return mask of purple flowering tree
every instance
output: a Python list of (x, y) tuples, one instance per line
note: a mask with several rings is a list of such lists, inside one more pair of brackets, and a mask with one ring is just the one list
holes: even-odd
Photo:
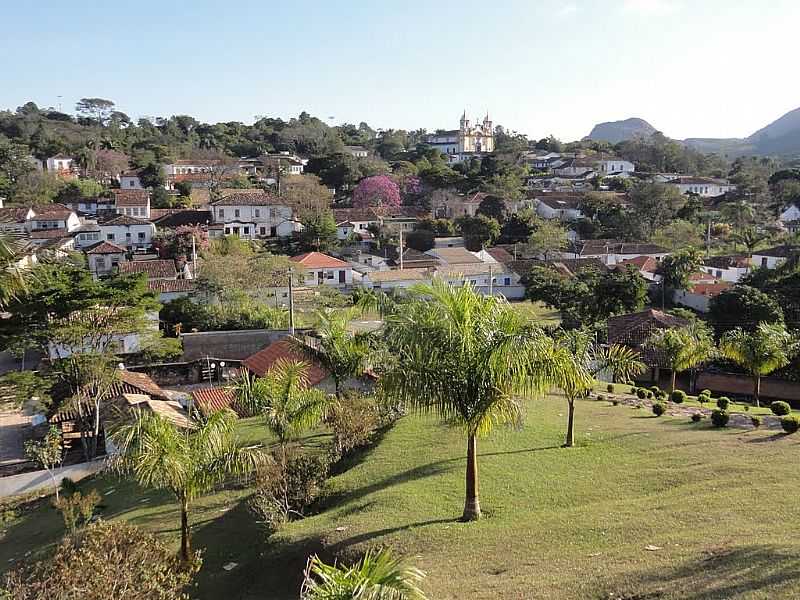
[(360, 181), (354, 190), (353, 195), (353, 206), (357, 208), (376, 207), (394, 208), (401, 206), (401, 196), (399, 187), (389, 176), (383, 175), (378, 175), (365, 178)]

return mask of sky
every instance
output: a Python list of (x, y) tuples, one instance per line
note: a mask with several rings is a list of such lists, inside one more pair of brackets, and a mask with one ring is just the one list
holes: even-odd
[(463, 109), (473, 120), (488, 113), (495, 123), (537, 139), (552, 134), (566, 141), (582, 138), (599, 122), (641, 116), (669, 137), (744, 137), (800, 105), (800, 83), (796, 59), (800, 3), (795, 0), (477, 0), (305, 0), (301, 2), (266, 0), (165, 0), (54, 2), (0, 0), (4, 23), (0, 37), (0, 109), (14, 109), (27, 101), (72, 112), (80, 97), (107, 97), (132, 118), (189, 114), (203, 121), (254, 121), (256, 115), (290, 118), (305, 110), (331, 124), (368, 122), (373, 128), (456, 128)]

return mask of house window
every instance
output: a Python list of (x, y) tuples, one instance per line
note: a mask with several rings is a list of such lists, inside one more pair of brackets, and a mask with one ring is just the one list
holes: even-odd
[(243, 230), (244, 235), (249, 235), (249, 227), (244, 227)]
[(131, 180), (129, 182), (129, 187), (134, 187), (134, 182), (135, 181)]
[(224, 217), (224, 211), (223, 209), (219, 209), (218, 214), (219, 217), (222, 218)]
[(334, 273), (332, 270), (329, 270), (325, 271), (325, 278), (331, 280), (335, 279), (334, 278)]
[(266, 227), (262, 227), (264, 226), (260, 227), (259, 232), (261, 236), (266, 236)]
[(128, 240), (131, 239), (131, 234), (130, 232), (126, 232), (125, 236), (127, 241)]
[(511, 285), (511, 281), (509, 277), (505, 277), (507, 278), (504, 278), (504, 284), (505, 286), (509, 286)]
[(107, 236), (107, 240), (112, 241), (115, 239), (115, 235), (112, 233), (108, 233)]
[(105, 263), (105, 259), (102, 257), (97, 257), (95, 261), (95, 262), (97, 269), (104, 269), (106, 265)]
[(260, 209), (256, 209), (258, 208), (254, 209), (254, 216), (257, 218), (261, 217), (260, 216)]
[(240, 216), (240, 211), (239, 209), (235, 209), (234, 212), (234, 216), (235, 218), (239, 218)]
[(768, 261), (767, 257), (762, 257), (761, 262), (761, 266), (762, 268), (766, 268), (767, 266), (767, 261)]
[(139, 241), (144, 241), (145, 239), (145, 232), (138, 232), (138, 237)]

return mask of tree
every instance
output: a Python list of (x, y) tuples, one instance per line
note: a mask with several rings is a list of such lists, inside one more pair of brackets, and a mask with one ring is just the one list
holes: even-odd
[(605, 347), (598, 344), (588, 330), (577, 330), (562, 331), (557, 338), (558, 343), (564, 348), (573, 361), (571, 367), (575, 372), (585, 374), (580, 378), (565, 378), (562, 389), (568, 402), (568, 419), (566, 436), (564, 447), (574, 447), (574, 423), (575, 401), (589, 392), (592, 381), (600, 371), (611, 370), (615, 379), (620, 378), (627, 380), (640, 373), (645, 369), (645, 365), (640, 361), (638, 353), (627, 347), (615, 344)]
[(567, 230), (562, 224), (554, 220), (539, 220), (535, 228), (529, 237), (527, 243), (529, 252), (536, 255), (543, 255), (544, 260), (548, 260), (552, 253), (556, 253), (565, 249), (568, 245)]
[(690, 276), (698, 271), (703, 262), (702, 256), (699, 250), (692, 248), (687, 248), (678, 251), (663, 258), (658, 268), (658, 272), (662, 276), (662, 280), (661, 284), (664, 289), (679, 290), (687, 289), (690, 281)]
[(251, 414), (260, 414), (264, 416), (267, 428), (273, 433), (284, 453), (287, 445), (296, 439), (304, 431), (318, 423), (324, 415), (330, 402), (322, 391), (309, 386), (308, 377), (308, 364), (301, 361), (292, 361), (280, 359), (263, 377), (256, 378), (244, 371), (237, 381), (234, 391), (238, 406)]
[(481, 515), (478, 491), (477, 438), (489, 434), (496, 423), (518, 423), (522, 413), (519, 397), (542, 394), (552, 385), (567, 386), (566, 378), (576, 377), (572, 385), (578, 386), (583, 383), (571, 368), (572, 363), (568, 353), (538, 328), (528, 325), (503, 299), (482, 295), (469, 285), (455, 287), (436, 279), (432, 283), (416, 287), (411, 291), (412, 299), (387, 318), (385, 336), (392, 360), (381, 380), (382, 392), (420, 412), (437, 414), (444, 422), (462, 427), (467, 437), (467, 457), (465, 503), (462, 519), (466, 521), (477, 520)]
[(265, 455), (257, 449), (237, 447), (235, 437), (235, 415), (227, 409), (213, 413), (205, 422), (194, 425), (189, 431), (182, 431), (170, 420), (156, 413), (137, 412), (132, 422), (118, 426), (111, 436), (120, 453), (115, 465), (118, 471), (130, 476), (143, 486), (171, 491), (179, 504), (181, 516), (181, 558), (187, 562), (191, 559), (189, 512), (190, 504), (199, 497), (211, 491), (231, 476), (249, 474), (265, 460)]
[(59, 490), (60, 482), (55, 478), (54, 470), (62, 461), (61, 434), (56, 426), (50, 426), (43, 439), (37, 440), (28, 440), (25, 444), (24, 448), (26, 456), (46, 470), (48, 474), (52, 479), (56, 501), (59, 501)]
[(633, 213), (641, 231), (641, 235), (645, 238), (650, 238), (657, 229), (666, 225), (671, 221), (686, 202), (686, 198), (675, 187), (661, 183), (638, 183), (633, 186), (629, 195), (633, 209)]
[(771, 323), (782, 323), (784, 319), (782, 309), (778, 302), (767, 294), (753, 287), (745, 285), (737, 285), (724, 291), (710, 300), (709, 305), (709, 319), (719, 335), (736, 327), (740, 327), (751, 332), (762, 322)]
[(322, 184), (318, 176), (310, 174), (290, 177), (283, 182), (281, 192), (282, 196), (291, 208), (295, 217), (303, 220), (309, 217), (328, 211), (333, 198), (330, 189)]
[(77, 598), (116, 598), (128, 600), (190, 600), (183, 592), (200, 566), (199, 558), (190, 565), (182, 564), (171, 549), (154, 535), (121, 521), (99, 521), (89, 525), (77, 535), (66, 537), (48, 558), (14, 571), (8, 575), (0, 593), (5, 589), (9, 599), (20, 600), (73, 600)]
[(701, 246), (704, 240), (703, 233), (703, 227), (699, 224), (681, 219), (677, 219), (672, 221), (665, 226), (656, 231), (652, 241), (658, 245), (673, 251), (694, 247)]
[(422, 229), (415, 229), (405, 235), (404, 240), (405, 246), (421, 252), (425, 252), (434, 248), (436, 235), (433, 231)]
[(94, 118), (100, 126), (104, 126), (113, 111), (115, 106), (114, 102), (106, 99), (98, 98), (83, 98), (76, 103), (76, 112), (81, 115), (88, 118)]
[(254, 300), (266, 300), (269, 296), (265, 288), (287, 286), (290, 269), (299, 284), (302, 279), (302, 268), (284, 256), (265, 253), (257, 253), (249, 242), (230, 236), (213, 241), (208, 252), (204, 253), (201, 271), (197, 280), (200, 288), (216, 295), (222, 299), (234, 296), (242, 292)]
[(662, 355), (671, 370), (671, 379), (670, 392), (675, 391), (677, 373), (694, 367), (712, 357), (715, 351), (713, 337), (707, 327), (699, 322), (695, 322), (685, 327), (664, 329), (654, 333), (647, 344)]
[(487, 195), (480, 203), (477, 210), (477, 213), (496, 220), (501, 224), (505, 221), (505, 216), (507, 209), (505, 201), (500, 197), (492, 195)]
[(719, 346), (721, 355), (746, 369), (753, 379), (753, 395), (755, 407), (759, 406), (761, 377), (787, 365), (798, 350), (797, 341), (786, 329), (782, 323), (775, 323), (761, 322), (751, 331), (739, 328), (728, 331), (722, 336)]
[(360, 181), (353, 192), (353, 207), (358, 208), (376, 207), (381, 208), (398, 208), (401, 204), (401, 198), (399, 188), (392, 178), (386, 175), (379, 175), (368, 177)]
[(315, 334), (316, 339), (309, 343), (300, 342), (296, 344), (299, 350), (318, 362), (329, 372), (334, 380), (336, 397), (340, 398), (342, 385), (349, 379), (362, 376), (366, 368), (370, 349), (368, 334), (359, 333), (355, 335), (348, 330), (348, 325), (354, 314), (354, 310), (332, 311), (319, 310), (316, 314), (317, 324)]
[(388, 548), (375, 552), (370, 550), (352, 567), (325, 564), (316, 554), (310, 558), (307, 565), (300, 595), (301, 600), (367, 599), (381, 600), (426, 600), (426, 596), (418, 586), (426, 574), (415, 567), (405, 565), (401, 560), (394, 558)]
[(31, 279), (31, 273), (25, 264), (26, 255), (24, 239), (0, 234), (0, 311), (4, 311), (11, 303), (20, 299), (27, 290)]
[(472, 217), (466, 215), (460, 217), (455, 220), (455, 224), (457, 229), (464, 238), (466, 249), (473, 251), (478, 251), (489, 245), (493, 244), (499, 235), (500, 231), (499, 223), (495, 219), (489, 218), (483, 215), (479, 215)]
[(761, 232), (756, 227), (745, 227), (735, 232), (732, 236), (732, 239), (735, 243), (743, 245), (750, 256), (757, 246), (767, 239), (767, 235)]
[(324, 252), (328, 251), (337, 244), (337, 225), (330, 210), (325, 210), (315, 213), (307, 213), (306, 218), (302, 220), (303, 229), (301, 230), (299, 238), (301, 247), (304, 251), (317, 251)]
[(508, 217), (501, 227), (498, 243), (505, 244), (515, 244), (521, 242), (527, 242), (535, 227), (539, 219), (534, 212), (528, 209), (525, 209)]

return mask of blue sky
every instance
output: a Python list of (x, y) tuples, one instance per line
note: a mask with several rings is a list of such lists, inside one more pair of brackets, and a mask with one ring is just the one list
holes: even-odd
[(205, 121), (234, 120), (252, 122), (255, 115), (291, 117), (305, 110), (333, 124), (366, 121), (375, 128), (452, 128), (465, 107), (473, 118), (488, 111), (495, 122), (538, 138), (552, 133), (566, 141), (586, 135), (596, 122), (639, 115), (671, 137), (744, 137), (800, 104), (800, 83), (796, 63), (800, 3), (794, 0), (746, 1), (706, 0), (507, 0), (479, 1), (309, 0), (301, 2), (242, 0), (227, 3), (212, 0), (111, 2), (2, 1), (3, 34), (0, 38), (0, 108), (15, 108), (27, 100), (71, 110), (77, 99), (87, 96), (110, 98), (131, 117), (190, 114)]

